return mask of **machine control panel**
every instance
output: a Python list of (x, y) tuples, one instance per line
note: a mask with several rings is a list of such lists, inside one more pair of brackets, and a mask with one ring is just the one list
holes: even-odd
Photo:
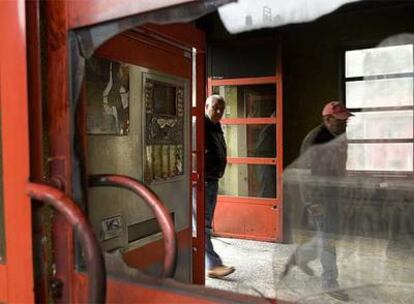
[(183, 156), (184, 138), (183, 134), (184, 122), (184, 86), (164, 80), (155, 79), (153, 75), (145, 72), (144, 79), (145, 121), (145, 154), (144, 158), (145, 162), (145, 168), (144, 179), (147, 184), (171, 180), (183, 175)]

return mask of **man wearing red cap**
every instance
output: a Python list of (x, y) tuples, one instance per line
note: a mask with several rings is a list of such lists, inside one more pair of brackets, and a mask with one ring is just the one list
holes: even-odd
[(305, 152), (312, 145), (325, 143), (330, 141), (336, 137), (344, 133), (346, 129), (346, 125), (347, 121), (353, 114), (349, 112), (341, 102), (337, 101), (331, 101), (324, 106), (322, 113), (322, 124), (310, 131), (303, 141), (301, 147), (301, 154)]
[(340, 289), (337, 281), (338, 273), (334, 235), (339, 233), (339, 216), (335, 190), (328, 186), (325, 186), (323, 180), (327, 177), (331, 181), (344, 175), (346, 163), (346, 146), (342, 145), (344, 141), (339, 136), (345, 133), (347, 121), (352, 115), (341, 102), (333, 101), (325, 105), (322, 112), (322, 124), (310, 131), (302, 142), (301, 151), (303, 166), (310, 169), (312, 178), (312, 186), (305, 184), (302, 191), (304, 208), (315, 231), (315, 236), (309, 241), (299, 246), (288, 262), (282, 276), (286, 275), (292, 266), (296, 265), (309, 275), (313, 275), (313, 270), (307, 265), (310, 261), (316, 259), (319, 255), (322, 268), (322, 287), (329, 295), (339, 300), (345, 301), (349, 299), (348, 295)]

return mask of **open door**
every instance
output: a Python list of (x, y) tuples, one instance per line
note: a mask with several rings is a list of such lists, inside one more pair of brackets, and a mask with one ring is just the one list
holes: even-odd
[(209, 79), (209, 94), (221, 94), (226, 99), (226, 109), (222, 124), (227, 144), (228, 164), (224, 177), (220, 180), (218, 201), (213, 226), (215, 234), (219, 236), (278, 242), (282, 241), (283, 214), (282, 187), (283, 154), (282, 137), (282, 82), (280, 60), (278, 60), (276, 75), (264, 77), (219, 79)]
[(31, 233), (31, 210), (30, 199), (25, 194), (25, 188), (29, 173), (28, 113), (27, 104), (26, 36), (24, 19), (20, 18), (25, 12), (25, 1), (0, 1), (0, 27), (4, 29), (1, 40), (0, 55), (0, 187), (0, 303), (30, 303), (34, 302), (33, 279), (32, 242)]

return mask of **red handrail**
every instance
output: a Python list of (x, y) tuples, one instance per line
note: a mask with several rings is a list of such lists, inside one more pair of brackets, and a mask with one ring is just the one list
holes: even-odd
[(79, 236), (82, 246), (85, 251), (85, 255), (87, 268), (87, 273), (89, 278), (88, 289), (88, 303), (105, 303), (106, 293), (106, 273), (104, 259), (100, 246), (86, 217), (83, 212), (76, 203), (73, 202), (72, 199), (58, 189), (46, 185), (33, 183), (28, 183), (26, 189), (26, 193), (33, 199), (44, 202), (58, 210), (68, 221), (75, 231)]
[(137, 180), (127, 176), (117, 175), (102, 174), (100, 175), (93, 175), (89, 176), (89, 187), (105, 186), (125, 188), (137, 194), (146, 202), (153, 212), (160, 226), (164, 239), (164, 244), (165, 252), (163, 269), (161, 275), (164, 277), (173, 277), (175, 273), (177, 253), (177, 246), (176, 235), (173, 222), (166, 207), (156, 194), (146, 186)]

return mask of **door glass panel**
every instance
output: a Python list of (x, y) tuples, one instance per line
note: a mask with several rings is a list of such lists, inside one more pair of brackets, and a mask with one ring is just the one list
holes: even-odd
[(347, 139), (409, 139), (413, 137), (413, 110), (408, 111), (393, 111), (371, 112), (367, 112), (355, 113), (355, 117), (350, 118), (347, 128)]
[(377, 144), (349, 144), (348, 147), (347, 170), (357, 170), (380, 171), (395, 171), (404, 172), (413, 170), (413, 143), (379, 143)]
[(263, 117), (268, 117), (275, 116), (276, 112), (276, 88), (275, 84), (263, 84), (259, 85), (250, 85), (238, 86), (234, 85), (226, 86), (217, 86), (213, 87), (213, 93), (223, 96), (226, 102), (225, 118), (240, 118)]
[(352, 77), (399, 73), (413, 72), (413, 47), (410, 43), (409, 45), (402, 45), (382, 47), (359, 50), (348, 51), (345, 53), (346, 59), (346, 65), (345, 70), (346, 77)]
[(406, 78), (384, 79), (357, 81), (352, 81), (346, 82), (346, 104), (348, 108), (362, 108), (394, 106), (408, 106), (413, 105), (413, 77)]
[(274, 124), (265, 125), (261, 124), (253, 125), (224, 125), (222, 126), (227, 146), (227, 153), (229, 157), (276, 157), (276, 125)]
[(228, 164), (226, 170), (225, 175), (220, 179), (219, 186), (219, 194), (222, 195), (240, 196), (249, 197), (255, 197), (276, 198), (276, 165), (261, 165), (239, 164)]

